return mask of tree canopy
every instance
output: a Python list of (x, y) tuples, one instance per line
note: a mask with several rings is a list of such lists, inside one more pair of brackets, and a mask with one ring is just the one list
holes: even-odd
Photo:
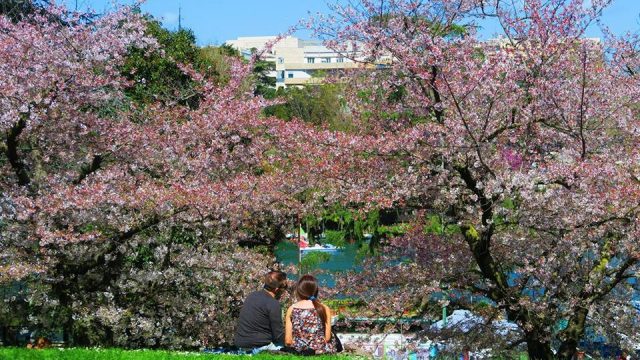
[[(392, 208), (410, 209), (411, 220), (363, 270), (342, 279), (342, 294), (363, 298), (378, 315), (403, 315), (409, 308), (421, 311), (436, 298), (491, 318), (503, 316), (517, 327), (518, 341), (525, 342), (531, 359), (571, 358), (589, 330), (606, 337), (609, 342), (628, 349), (639, 342), (639, 314), (630, 301), (637, 295), (636, 273), (639, 269), (640, 137), (640, 40), (637, 35), (607, 36), (598, 41), (585, 38), (585, 29), (598, 19), (608, 0), (526, 0), (519, 5), (471, 0), (363, 0), (353, 6), (336, 6), (331, 16), (316, 18), (312, 26), (336, 52), (356, 43), (362, 68), (341, 74), (331, 84), (274, 94), (264, 74), (271, 69), (262, 62), (244, 61), (228, 47), (197, 49), (190, 31), (170, 32), (127, 6), (97, 18), (50, 5), (12, 15), (0, 8), (0, 232), (0, 278), (8, 310), (0, 309), (0, 321), (15, 314), (28, 314), (30, 323), (46, 330), (60, 325), (69, 344), (185, 348), (229, 341), (240, 300), (255, 287), (258, 274), (277, 264), (259, 245), (272, 245), (297, 215), (315, 215), (332, 208), (377, 213)], [(500, 20), (503, 38), (481, 42), (475, 29), (486, 16)]]
[[(455, 306), (475, 308), (469, 298), (484, 299), (496, 313), (517, 324), (532, 359), (571, 358), (589, 330), (607, 337), (608, 341), (627, 348), (638, 342), (638, 314), (631, 301), (637, 291), (633, 280), (638, 269), (638, 199), (639, 191), (637, 138), (640, 79), (634, 70), (638, 65), (638, 36), (608, 36), (598, 41), (585, 38), (585, 29), (598, 19), (607, 1), (526, 1), (519, 5), (458, 0), (408, 1), (363, 1), (355, 6), (336, 6), (333, 15), (315, 20), (314, 28), (338, 52), (345, 43), (357, 42), (362, 52), (356, 60), (373, 62), (388, 59), (378, 70), (366, 69), (341, 79), (348, 86), (345, 95), (359, 131), (355, 134), (342, 134), (328, 145), (319, 141), (332, 160), (317, 164), (319, 170), (310, 176), (325, 176), (335, 180), (327, 196), (348, 203), (382, 207), (411, 203), (417, 211), (410, 232), (388, 243), (387, 261), (376, 260), (373, 269), (346, 277), (344, 289), (365, 297), (380, 313), (397, 314), (448, 289), (461, 295)], [(474, 30), (486, 16), (499, 19), (503, 37), (493, 41), (480, 41)], [(448, 36), (462, 27), (469, 30), (461, 36)], [(438, 231), (433, 231), (433, 214), (437, 214)]]

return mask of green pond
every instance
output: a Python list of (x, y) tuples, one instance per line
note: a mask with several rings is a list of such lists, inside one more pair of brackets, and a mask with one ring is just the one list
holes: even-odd
[[(328, 261), (321, 263), (313, 269), (315, 274), (315, 269), (322, 271), (316, 275), (321, 286), (333, 287), (335, 284), (335, 276), (342, 272), (350, 270), (356, 270), (358, 266), (356, 258), (360, 244), (346, 244), (343, 248), (335, 252), (330, 252), (331, 256)], [(275, 254), (278, 261), (285, 266), (294, 265), (298, 265), (299, 259), (297, 244), (291, 241), (284, 240), (277, 244), (275, 250)], [(295, 276), (290, 276), (294, 279), (298, 278)]]

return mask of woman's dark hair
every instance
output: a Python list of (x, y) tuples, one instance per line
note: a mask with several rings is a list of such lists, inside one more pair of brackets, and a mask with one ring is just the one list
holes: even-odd
[(313, 305), (317, 312), (319, 317), (322, 321), (323, 325), (327, 322), (327, 315), (324, 307), (317, 298), (318, 294), (318, 284), (316, 278), (311, 275), (303, 275), (299, 280), (296, 287), (296, 294), (298, 299), (305, 300), (312, 300)]

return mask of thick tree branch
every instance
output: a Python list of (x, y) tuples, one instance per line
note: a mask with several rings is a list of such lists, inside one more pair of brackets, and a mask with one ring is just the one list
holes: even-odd
[(586, 105), (585, 100), (586, 80), (587, 56), (587, 52), (586, 48), (583, 48), (582, 65), (582, 78), (581, 91), (580, 104), (579, 127), (579, 133), (581, 144), (581, 158), (582, 160), (586, 159), (586, 141), (584, 132), (585, 110)]
[(491, 240), (495, 228), (492, 222), (493, 212), (493, 200), (487, 198), (482, 190), (477, 187), (477, 182), (467, 167), (457, 166), (455, 168), (468, 188), (478, 197), (482, 212), (482, 224), (485, 228), (480, 232), (468, 225), (461, 226), (462, 233), (482, 273), (482, 276), (492, 282), (496, 286), (490, 290), (489, 297), (496, 301), (508, 301), (510, 300), (506, 275), (501, 270), (490, 252)]
[(431, 106), (437, 122), (441, 125), (444, 121), (444, 112), (442, 109), (441, 105), (438, 106), (442, 101), (440, 93), (436, 85), (436, 82), (438, 74), (438, 69), (435, 65), (431, 67), (431, 76), (429, 80), (429, 84), (431, 89), (434, 105)]
[(477, 187), (477, 182), (470, 171), (467, 166), (454, 166), (455, 170), (457, 171), (467, 187), (470, 190), (477, 196), (481, 206), (482, 214), (482, 224), (485, 226), (489, 225), (490, 221), (493, 216), (493, 201), (485, 196), (483, 191)]
[(620, 282), (629, 277), (630, 276), (625, 275), (626, 271), (638, 263), (638, 257), (629, 257), (614, 271), (608, 274), (614, 277), (611, 280), (611, 281), (601, 287), (599, 291), (596, 292), (590, 297), (589, 302), (592, 303), (599, 300), (610, 293)]
[(29, 113), (21, 113), (19, 121), (14, 124), (7, 132), (6, 141), (6, 156), (18, 179), (18, 184), (22, 186), (28, 186), (31, 180), (27, 170), (26, 164), (24, 162), (18, 155), (18, 138), (26, 126), (26, 120), (29, 116)]
[(99, 155), (94, 155), (94, 156), (91, 163), (83, 166), (78, 177), (73, 183), (77, 185), (81, 183), (87, 176), (93, 173), (99, 169), (103, 161), (103, 159), (102, 155), (98, 154)]

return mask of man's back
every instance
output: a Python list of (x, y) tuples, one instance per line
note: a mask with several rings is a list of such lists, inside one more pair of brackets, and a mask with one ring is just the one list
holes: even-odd
[(234, 339), (235, 346), (246, 348), (253, 348), (263, 346), (272, 342), (278, 344), (283, 344), (283, 329), (280, 304), (275, 298), (265, 291), (263, 290), (251, 293), (246, 299), (240, 312), (239, 318)]

